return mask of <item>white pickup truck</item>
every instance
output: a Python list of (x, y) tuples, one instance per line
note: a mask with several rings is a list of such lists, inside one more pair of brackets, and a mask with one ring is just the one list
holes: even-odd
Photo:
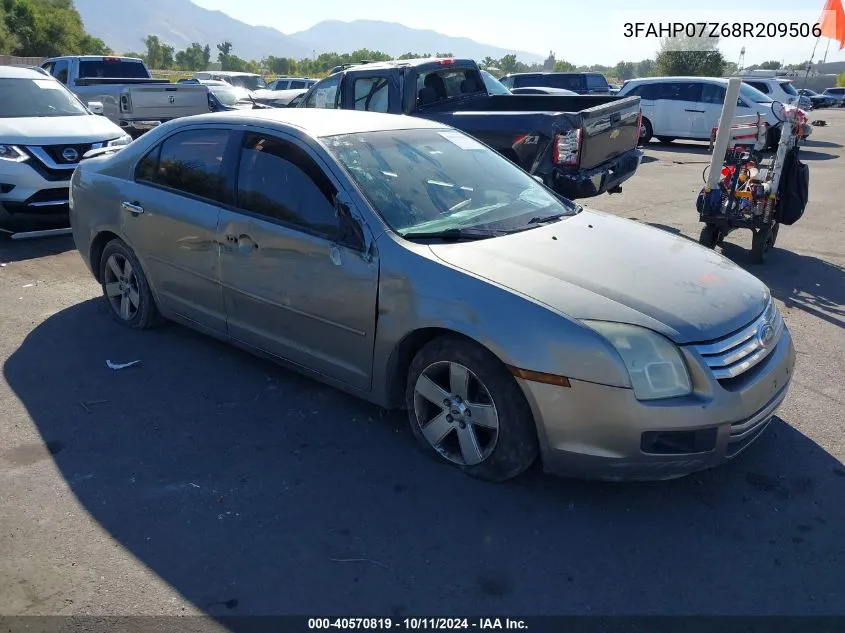
[(102, 113), (134, 138), (166, 121), (180, 117), (210, 112), (207, 87), (200, 85), (171, 83), (167, 80), (152, 79), (142, 59), (122, 57), (83, 56), (65, 56), (48, 59), (40, 67), (65, 85), (85, 103), (102, 104)]

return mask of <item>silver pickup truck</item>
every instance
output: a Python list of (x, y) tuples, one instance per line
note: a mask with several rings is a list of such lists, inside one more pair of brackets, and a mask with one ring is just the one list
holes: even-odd
[[(83, 56), (65, 56), (48, 59), (40, 67), (63, 83), (85, 103), (91, 104), (96, 113), (103, 114), (118, 125), (134, 138), (166, 121), (180, 117), (210, 112), (208, 90), (203, 85), (174, 84), (166, 80), (153, 79), (142, 59), (122, 57)], [(102, 112), (97, 111), (102, 104)]]

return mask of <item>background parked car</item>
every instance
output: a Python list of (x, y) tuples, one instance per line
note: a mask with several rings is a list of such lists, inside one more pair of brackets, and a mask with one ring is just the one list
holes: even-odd
[(528, 87), (546, 87), (570, 90), (578, 94), (612, 94), (611, 88), (603, 74), (594, 72), (578, 73), (549, 72), (545, 73), (522, 73), (506, 75), (500, 80), (508, 89)]
[(267, 86), (269, 90), (277, 91), (290, 90), (307, 89), (319, 81), (318, 79), (304, 78), (300, 78), (280, 77), (270, 82)]
[(804, 88), (798, 90), (798, 94), (809, 99), (814, 109), (830, 107), (836, 103), (831, 97), (825, 96), (814, 91), (813, 90)]
[(92, 149), (129, 144), (132, 139), (108, 118), (95, 114), (92, 109), (102, 114), (102, 103), (84, 104), (60, 82), (40, 70), (17, 67), (0, 66), (0, 184), (0, 226), (9, 230), (27, 229), (35, 224), (55, 223), (67, 226), (69, 180), (84, 154)]
[(836, 106), (841, 107), (845, 107), (845, 87), (833, 87), (825, 90), (822, 95), (833, 99)]
[[(640, 96), (643, 116), (640, 131), (642, 143), (648, 143), (654, 135), (662, 142), (670, 142), (676, 139), (709, 140), (713, 128), (717, 126), (723, 107), (729, 80), (722, 78), (688, 77), (659, 77), (628, 80), (617, 96)], [(750, 115), (760, 113), (770, 127), (770, 143), (776, 143), (780, 122), (772, 111), (773, 99), (744, 83), (740, 88), (736, 116)]]
[(808, 109), (812, 107), (812, 101), (807, 97), (802, 97), (789, 79), (775, 78), (765, 78), (754, 76), (749, 77), (742, 77), (743, 82), (758, 90), (775, 101), (791, 105), (797, 105), (803, 109)]

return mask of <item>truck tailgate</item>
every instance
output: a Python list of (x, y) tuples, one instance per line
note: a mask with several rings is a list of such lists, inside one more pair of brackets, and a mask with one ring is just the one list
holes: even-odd
[(178, 84), (153, 85), (132, 85), (127, 88), (130, 93), (132, 106), (131, 117), (136, 120), (165, 120), (209, 112), (207, 89), (204, 85)]
[(640, 97), (629, 97), (580, 111), (582, 133), (580, 159), (580, 169), (591, 169), (637, 147), (639, 142), (638, 124), (640, 109)]

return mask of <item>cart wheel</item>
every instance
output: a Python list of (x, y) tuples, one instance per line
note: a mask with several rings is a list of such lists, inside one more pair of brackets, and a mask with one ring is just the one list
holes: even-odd
[(702, 228), (699, 239), (700, 244), (713, 250), (721, 239), (721, 232), (716, 225), (708, 223)]
[(775, 246), (778, 235), (779, 229), (779, 224), (780, 223), (776, 222), (773, 224), (772, 231), (772, 237), (771, 241), (770, 248), (773, 248)]
[(775, 243), (777, 230), (773, 227), (756, 230), (753, 235), (751, 252), (753, 264), (764, 264), (767, 255)]

